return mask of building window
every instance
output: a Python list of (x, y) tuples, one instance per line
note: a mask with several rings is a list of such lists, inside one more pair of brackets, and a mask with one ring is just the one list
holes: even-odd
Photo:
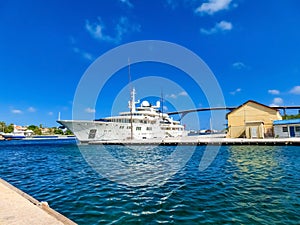
[(282, 132), (288, 132), (288, 128), (286, 127), (282, 127)]
[(296, 126), (295, 129), (296, 132), (300, 132), (300, 126)]
[(152, 127), (147, 127), (146, 129), (147, 131), (151, 131), (152, 129)]
[(136, 127), (136, 130), (139, 131), (141, 130), (141, 127)]

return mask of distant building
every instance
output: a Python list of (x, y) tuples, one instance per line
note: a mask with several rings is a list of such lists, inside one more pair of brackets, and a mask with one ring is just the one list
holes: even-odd
[(249, 100), (234, 110), (227, 114), (228, 124), (228, 129), (227, 138), (259, 138), (272, 137), (274, 136), (273, 127), (273, 121), (278, 120), (283, 120), (278, 110), (272, 108), (252, 100)]
[(50, 134), (51, 133), (51, 129), (49, 128), (40, 128), (41, 132), (43, 135)]
[(285, 138), (294, 137), (300, 137), (300, 119), (292, 119), (288, 120), (277, 120), (273, 122), (274, 128), (274, 133), (275, 137)]
[(14, 129), (13, 133), (16, 134), (18, 134), (22, 136), (23, 134), (25, 137), (29, 137), (32, 136), (34, 132), (31, 130), (27, 129), (27, 127), (17, 126), (19, 125), (14, 125)]

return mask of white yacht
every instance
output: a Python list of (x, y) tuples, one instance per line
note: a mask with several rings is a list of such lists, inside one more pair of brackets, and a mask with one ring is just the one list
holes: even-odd
[(81, 143), (85, 143), (97, 141), (110, 141), (117, 140), (115, 141), (130, 140), (139, 140), (156, 138), (160, 139), (168, 137), (179, 137), (187, 135), (183, 125), (169, 117), (169, 115), (160, 111), (160, 102), (158, 101), (155, 106), (151, 105), (148, 101), (142, 101), (139, 107), (135, 105), (140, 103), (135, 101), (135, 89), (132, 89), (131, 94), (131, 99), (128, 105), (130, 112), (122, 112), (117, 116), (108, 117), (91, 121), (87, 120), (58, 120), (57, 122), (70, 129)]
[(17, 140), (24, 139), (24, 138), (32, 136), (34, 132), (31, 130), (29, 130), (25, 127), (14, 125), (14, 129), (13, 132), (9, 133), (4, 133), (0, 132), (0, 136), (1, 136), (6, 140)]

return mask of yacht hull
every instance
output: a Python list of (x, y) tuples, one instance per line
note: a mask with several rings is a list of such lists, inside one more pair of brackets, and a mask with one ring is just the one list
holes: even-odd
[(93, 141), (129, 140), (131, 139), (138, 140), (152, 139), (155, 138), (162, 139), (166, 137), (173, 137), (182, 136), (184, 132), (182, 131), (174, 131), (170, 130), (167, 132), (161, 129), (161, 127), (155, 124), (152, 125), (148, 124), (133, 124), (133, 128), (131, 131), (131, 124), (112, 122), (93, 121), (65, 120), (56, 121), (73, 132), (79, 141), (83, 143), (87, 143)]

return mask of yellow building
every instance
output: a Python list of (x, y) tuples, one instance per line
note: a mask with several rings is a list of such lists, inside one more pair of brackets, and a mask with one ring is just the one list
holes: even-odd
[(253, 100), (249, 100), (234, 110), (227, 114), (228, 124), (228, 129), (227, 138), (257, 138), (272, 137), (274, 136), (273, 127), (273, 120), (283, 120), (278, 110), (272, 108), (254, 101)]

